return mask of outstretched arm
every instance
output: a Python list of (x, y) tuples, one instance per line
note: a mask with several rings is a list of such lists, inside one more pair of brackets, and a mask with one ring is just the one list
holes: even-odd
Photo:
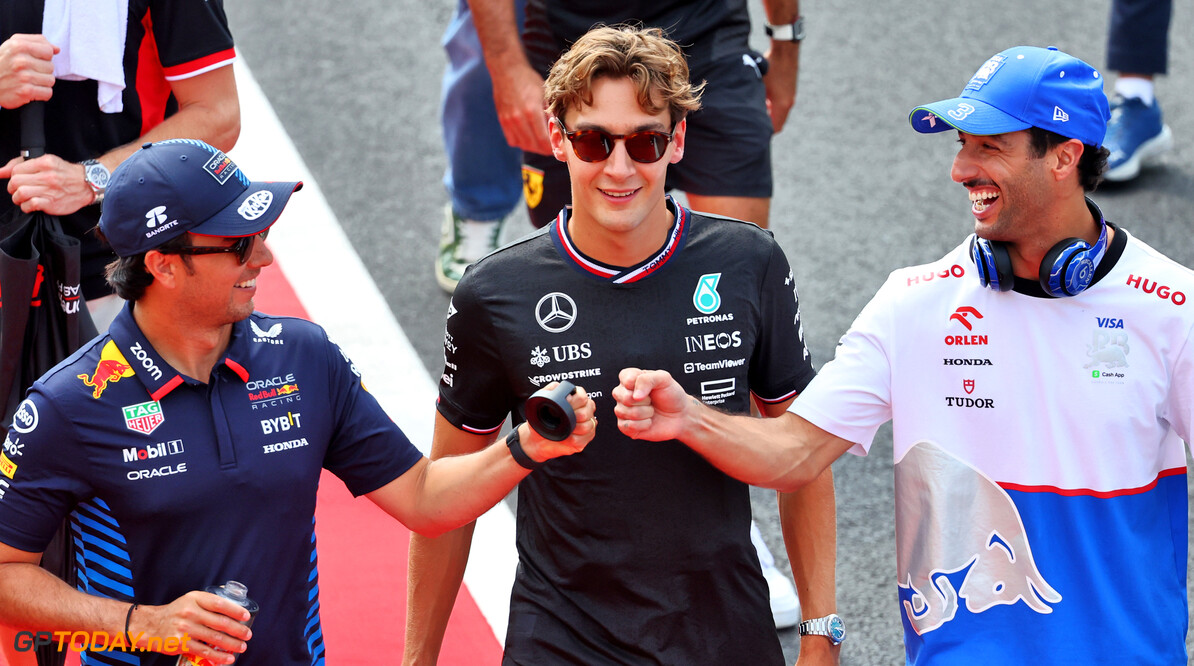
[[(441, 535), (439, 529), (412, 535), (409, 554), (407, 616), (404, 664), (436, 664), (446, 628), (466, 568), (476, 517), (499, 501), (531, 472), (515, 463), (504, 441), (495, 443), (496, 434), (474, 434), (456, 428), (437, 412), (432, 451), (432, 463), (423, 465), (452, 476), (459, 475), (461, 483), (445, 499), (467, 515), (468, 524)], [(577, 425), (571, 437), (560, 443), (540, 438), (525, 422), (517, 427), (525, 452), (536, 462), (580, 451), (592, 439), (597, 423), (594, 417), (595, 405), (580, 387), (568, 399), (576, 412)], [(412, 474), (408, 472), (391, 486)]]
[(619, 385), (613, 392), (619, 429), (630, 438), (654, 441), (678, 440), (690, 447), (728, 475), (753, 485), (791, 492), (812, 481), (852, 444), (791, 413), (785, 413), (773, 419), (761, 419), (718, 412), (691, 396), (665, 371), (628, 368), (619, 373)]

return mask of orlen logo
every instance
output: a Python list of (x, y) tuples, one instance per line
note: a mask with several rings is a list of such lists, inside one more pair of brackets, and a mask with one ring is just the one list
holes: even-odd
[(1129, 275), (1126, 284), (1144, 292), (1148, 294), (1154, 293), (1163, 300), (1167, 300), (1178, 306), (1183, 305), (1186, 301), (1186, 296), (1183, 292), (1172, 290), (1168, 285), (1160, 285), (1155, 281), (1149, 281), (1148, 279), (1133, 275)]
[(123, 462), (135, 462), (175, 455), (185, 452), (182, 439), (176, 439), (168, 442), (159, 443), (141, 448), (126, 448), (122, 450)]
[[(950, 317), (950, 321), (957, 321), (969, 331), (974, 328), (970, 318), (978, 319), (982, 319), (983, 315), (975, 308), (970, 306), (963, 306), (958, 308)], [(947, 345), (988, 345), (988, 335), (946, 335), (944, 340)]]

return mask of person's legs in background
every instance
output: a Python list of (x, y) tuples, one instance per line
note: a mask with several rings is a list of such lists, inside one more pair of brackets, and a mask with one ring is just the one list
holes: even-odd
[(1117, 73), (1112, 104), (1112, 114), (1104, 144), (1111, 153), (1104, 179), (1114, 182), (1126, 181), (1137, 177), (1142, 165), (1172, 148), (1173, 140), (1170, 128), (1164, 125), (1160, 105), (1155, 96), (1154, 76), (1167, 73), (1168, 34), (1172, 11), (1172, 0), (1113, 0), (1108, 28), (1108, 70)]
[[(435, 267), (437, 282), (450, 294), (468, 265), (498, 247), (503, 221), (517, 205), (521, 193), (520, 162), (521, 152), (507, 144), (494, 107), (491, 79), (485, 65), (483, 54), (466, 0), (458, 0), (458, 6), (442, 41), (449, 61), (442, 82), (441, 122), (448, 165), (443, 180), (449, 195)], [(520, 25), (524, 1), (516, 0)]]

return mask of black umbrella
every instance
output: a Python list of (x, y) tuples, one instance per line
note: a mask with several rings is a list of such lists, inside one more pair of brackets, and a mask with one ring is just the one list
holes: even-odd
[[(42, 212), (25, 213), (15, 206), (0, 222), (0, 406), (3, 410), (0, 432), (10, 423), (27, 389), (36, 380), (97, 334), (81, 293), (80, 241), (65, 234), (58, 219)], [(68, 521), (64, 523), (43, 555), (41, 566), (73, 586), (77, 583)], [(29, 160), (45, 154), (44, 102), (31, 102), (21, 109), (21, 133), (22, 155)], [(51, 646), (36, 649), (40, 666), (62, 666), (66, 653)]]

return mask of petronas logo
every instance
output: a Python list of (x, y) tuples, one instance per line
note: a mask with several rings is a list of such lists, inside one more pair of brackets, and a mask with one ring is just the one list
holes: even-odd
[(717, 287), (722, 273), (715, 273), (701, 276), (693, 296), (693, 304), (699, 312), (706, 315), (715, 313), (721, 305), (721, 298), (717, 291)]

